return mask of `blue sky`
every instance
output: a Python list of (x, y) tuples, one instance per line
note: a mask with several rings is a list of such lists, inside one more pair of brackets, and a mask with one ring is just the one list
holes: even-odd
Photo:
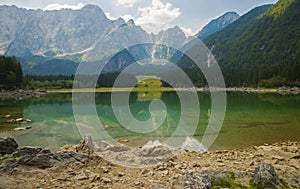
[(279, 0), (84, 0), (86, 1), (80, 0), (0, 0), (0, 5), (16, 5), (19, 7), (34, 9), (45, 9), (49, 10), (54, 9), (67, 8), (78, 9), (85, 5), (90, 4), (98, 5), (112, 20), (122, 16), (126, 20), (132, 18), (135, 20), (136, 24), (141, 26), (148, 32), (158, 33), (158, 31), (172, 27), (176, 25), (180, 26), (185, 32), (185, 33), (190, 35), (196, 33), (206, 24), (211, 20), (223, 14), (228, 11), (235, 11), (241, 15), (247, 12), (253, 8), (265, 4), (274, 4)]

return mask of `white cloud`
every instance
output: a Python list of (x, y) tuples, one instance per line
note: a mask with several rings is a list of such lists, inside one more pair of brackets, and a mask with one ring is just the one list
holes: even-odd
[(118, 6), (133, 7), (134, 5), (135, 4), (139, 2), (140, 1), (142, 0), (118, 0), (117, 2), (117, 6)]
[(123, 18), (126, 22), (131, 19), (135, 20), (133, 19), (135, 18), (131, 15), (124, 15), (120, 17)]
[(152, 0), (151, 6), (140, 8), (138, 10), (141, 16), (136, 20), (136, 24), (141, 26), (144, 30), (150, 33), (157, 33), (162, 30), (167, 28), (170, 27), (168, 24), (175, 19), (180, 16), (182, 12), (181, 12), (180, 8), (172, 8), (172, 4), (168, 2), (165, 4), (159, 0)]
[(192, 29), (192, 28), (181, 27), (180, 25), (181, 30), (185, 33), (186, 37), (193, 36), (194, 34), (194, 33)]
[(82, 3), (78, 3), (77, 5), (61, 4), (50, 4), (48, 5), (44, 8), (43, 9), (44, 11), (49, 10), (54, 10), (67, 9), (71, 9), (76, 10), (80, 9), (84, 7), (84, 4)]
[(110, 12), (105, 12), (106, 17), (111, 20), (116, 20), (116, 17), (112, 16)]

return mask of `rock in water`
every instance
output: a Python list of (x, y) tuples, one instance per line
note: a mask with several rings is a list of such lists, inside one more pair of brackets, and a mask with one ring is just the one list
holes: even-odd
[(14, 120), (17, 122), (22, 122), (23, 120), (23, 118), (18, 118)]
[(8, 114), (9, 115), (5, 115), (1, 117), (3, 118), (10, 118), (12, 116)]
[(254, 178), (254, 183), (256, 186), (260, 186), (264, 188), (275, 188), (281, 186), (279, 178), (275, 171), (273, 166), (271, 164), (265, 163), (261, 163), (255, 168), (254, 175), (253, 180)]
[(23, 131), (27, 129), (24, 127), (18, 127), (13, 129), (15, 131)]
[(0, 138), (0, 154), (10, 154), (16, 151), (18, 147), (18, 145), (14, 139), (9, 137), (4, 137), (6, 138)]

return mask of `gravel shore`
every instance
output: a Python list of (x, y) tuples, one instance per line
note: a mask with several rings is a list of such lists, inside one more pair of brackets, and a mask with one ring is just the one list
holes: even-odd
[(0, 91), (0, 98), (17, 98), (26, 97), (37, 96), (46, 95), (47, 93), (46, 91), (34, 90), (23, 90), (19, 89), (21, 90), (6, 91), (4, 90)]
[[(242, 149), (207, 152), (203, 153), (197, 152), (173, 152), (174, 156), (167, 161), (151, 167), (137, 168), (129, 168), (116, 165), (102, 158), (94, 152), (82, 141), (79, 145), (73, 146), (67, 146), (63, 148), (59, 152), (53, 153), (46, 149), (33, 147), (29, 147), (17, 148), (17, 144), (9, 145), (13, 139), (2, 138), (0, 141), (1, 145), (0, 150), (2, 154), (0, 162), (0, 188), (114, 188), (151, 188), (155, 189), (174, 188), (288, 188), (300, 188), (300, 142), (290, 142), (277, 143), (272, 145), (256, 146), (249, 148)], [(143, 154), (148, 156), (158, 148), (148, 150), (149, 154)], [(10, 148), (3, 149), (5, 145)]]
[[(17, 148), (18, 145), (10, 138), (0, 138), (1, 145), (0, 150), (1, 154), (0, 177), (0, 188), (153, 188), (157, 189), (170, 188), (258, 188), (263, 186), (263, 188), (300, 188), (300, 142), (287, 142), (242, 149), (207, 152), (203, 153), (197, 152), (173, 152), (174, 156), (167, 161), (154, 166), (141, 168), (131, 168), (119, 166), (105, 160), (91, 150), (83, 140), (79, 145), (63, 147), (59, 152), (53, 153), (46, 149), (35, 147), (27, 147)], [(151, 152), (156, 151), (152, 149)]]

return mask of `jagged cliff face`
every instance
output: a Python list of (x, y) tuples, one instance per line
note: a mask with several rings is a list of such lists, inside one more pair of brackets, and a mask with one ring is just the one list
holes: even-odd
[(142, 28), (138, 26), (131, 19), (126, 23), (123, 19), (113, 20), (109, 20), (104, 13), (99, 7), (92, 5), (88, 5), (79, 10), (75, 10), (65, 9), (53, 11), (31, 10), (22, 9), (15, 6), (0, 6), (0, 54), (9, 55), (13, 55), (23, 58), (30, 57), (34, 55), (49, 58), (58, 58), (69, 59), (77, 62), (82, 61), (99, 61), (121, 50), (131, 44), (148, 43), (152, 42), (157, 43), (167, 43), (171, 45), (180, 46), (186, 39), (184, 33), (177, 27), (161, 32), (157, 35), (148, 34)]
[(74, 10), (46, 11), (38, 10), (28, 10), (12, 7), (4, 6), (0, 7), (0, 15), (1, 19), (0, 28), (2, 32), (0, 37), (3, 41), (5, 45), (1, 46), (1, 51), (8, 55), (25, 56), (32, 55), (53, 56), (74, 53), (83, 51), (91, 47), (97, 38), (99, 38), (113, 28), (114, 22), (107, 19), (102, 10), (95, 6), (89, 5), (78, 11)]
[(206, 25), (197, 35), (200, 39), (204, 39), (210, 35), (224, 28), (228, 25), (232, 23), (238, 19), (239, 18), (240, 18), (239, 14), (238, 14), (235, 12), (228, 12), (223, 15), (213, 20)]

